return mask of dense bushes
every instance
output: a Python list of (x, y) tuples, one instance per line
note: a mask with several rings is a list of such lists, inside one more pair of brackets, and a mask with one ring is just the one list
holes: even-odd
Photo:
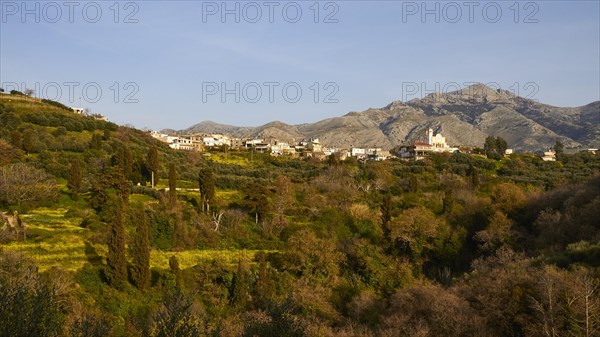
[(44, 112), (33, 112), (29, 113), (24, 113), (21, 118), (25, 122), (43, 126), (58, 127), (64, 127), (69, 131), (80, 132), (84, 130), (90, 131), (99, 130), (109, 130), (114, 131), (116, 128), (114, 124), (96, 119), (92, 117), (84, 116), (79, 116), (73, 113), (72, 117), (66, 113)]
[(45, 99), (40, 100), (44, 103), (60, 108), (68, 111), (72, 111), (73, 110), (69, 107), (59, 102), (58, 102), (51, 100)]
[(24, 336), (31, 335), (34, 331), (37, 336), (63, 336), (63, 325), (66, 320), (65, 312), (67, 308), (66, 303), (67, 292), (71, 285), (66, 277), (61, 278), (38, 274), (37, 268), (33, 262), (18, 254), (12, 253), (1, 253), (0, 258), (0, 310), (0, 336)]
[(520, 212), (518, 217), (520, 225), (532, 242), (526, 247), (534, 247), (545, 250), (564, 249), (568, 245), (584, 240), (594, 243), (600, 241), (600, 226), (598, 220), (600, 216), (600, 175), (586, 182), (572, 186), (566, 186), (546, 193), (530, 199)]

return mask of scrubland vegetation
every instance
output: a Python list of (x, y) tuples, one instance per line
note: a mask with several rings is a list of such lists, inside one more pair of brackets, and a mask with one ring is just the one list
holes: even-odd
[[(23, 96), (1, 95), (0, 100), (0, 298), (0, 336), (498, 336), (600, 336), (600, 155), (588, 153), (560, 154), (557, 162), (545, 162), (533, 155), (515, 154), (508, 157), (442, 153), (419, 162), (390, 161), (362, 163), (350, 160), (309, 161), (218, 149), (205, 154), (173, 151), (141, 131), (75, 114), (63, 107)], [(150, 187), (153, 171), (157, 188)]]

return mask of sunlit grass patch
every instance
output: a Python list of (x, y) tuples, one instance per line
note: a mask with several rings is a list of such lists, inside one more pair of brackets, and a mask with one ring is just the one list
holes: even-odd
[(150, 196), (143, 194), (131, 194), (129, 198), (130, 204), (134, 204), (139, 203), (144, 204), (150, 201), (152, 201), (155, 199)]
[(61, 108), (54, 106), (48, 104), (43, 102), (38, 98), (17, 95), (9, 94), (0, 95), (0, 101), (5, 105), (13, 110), (18, 113), (25, 113), (38, 110), (37, 111), (41, 110), (45, 112), (49, 112), (65, 114), (71, 113), (71, 112)]
[(28, 215), (31, 217), (44, 218), (42, 217), (53, 218), (57, 218), (64, 217), (64, 216), (68, 210), (64, 208), (38, 208), (34, 210)]
[(14, 242), (3, 246), (4, 249), (21, 253), (34, 260), (38, 266), (40, 271), (44, 271), (56, 266), (69, 271), (74, 271), (82, 267), (87, 260), (84, 251), (84, 245), (82, 240), (81, 242), (55, 243), (34, 243)]
[(213, 155), (209, 157), (208, 156), (209, 160), (220, 163), (227, 164), (243, 166), (249, 166), (252, 164), (250, 160), (246, 157), (239, 156), (232, 154), (226, 154), (228, 155), (220, 154), (213, 154)]
[[(177, 180), (177, 184), (176, 185), (178, 189), (197, 189), (198, 187), (198, 182), (196, 181), (182, 180)], [(169, 188), (168, 181), (168, 179), (161, 179), (159, 183), (154, 187), (157, 189), (164, 189)]]
[(55, 266), (68, 270), (76, 270), (82, 266), (86, 261), (84, 250), (86, 229), (79, 227), (81, 219), (77, 218), (66, 218), (67, 208), (58, 208), (54, 209), (46, 208), (38, 208), (27, 214), (22, 214), (21, 217), (25, 224), (28, 237), (26, 242), (18, 241), (3, 245), (4, 249), (22, 253), (36, 261), (40, 270), (43, 271)]
[(64, 208), (53, 209), (45, 208), (39, 208), (32, 211), (31, 213), (22, 215), (22, 218), (26, 225), (28, 232), (46, 237), (50, 237), (52, 235), (61, 235), (62, 239), (66, 239), (65, 235), (74, 235), (79, 236), (84, 234), (86, 230), (80, 227), (81, 219), (79, 218), (67, 218), (66, 214), (68, 210)]
[[(75, 271), (81, 268), (92, 259), (103, 261), (107, 253), (107, 246), (103, 244), (92, 244), (86, 241), (89, 230), (79, 226), (80, 218), (65, 217), (69, 211), (65, 208), (52, 209), (46, 208), (38, 208), (27, 214), (21, 215), (26, 225), (28, 236), (27, 241), (18, 241), (3, 245), (4, 249), (22, 253), (31, 258), (37, 263), (40, 271), (44, 271), (56, 266), (69, 271)], [(201, 250), (197, 249), (177, 252), (172, 252), (156, 250), (151, 250), (151, 268), (169, 269), (169, 258), (176, 255), (181, 269), (190, 268), (198, 264), (219, 261), (233, 266), (243, 254), (251, 261), (259, 250)], [(239, 197), (236, 191), (224, 191), (219, 193), (221, 198), (233, 199)]]
[(170, 252), (154, 250), (151, 253), (150, 262), (151, 268), (168, 269), (169, 267), (169, 258), (172, 256), (176, 256), (178, 260), (180, 268), (183, 269), (189, 268), (201, 263), (211, 262), (216, 260), (221, 261), (227, 264), (235, 264), (244, 253), (248, 259), (252, 260), (259, 250), (191, 250), (179, 252)]
[(239, 201), (242, 200), (243, 196), (241, 192), (237, 190), (220, 190), (216, 192), (217, 198), (220, 202), (222, 202), (226, 204), (229, 204), (235, 201)]

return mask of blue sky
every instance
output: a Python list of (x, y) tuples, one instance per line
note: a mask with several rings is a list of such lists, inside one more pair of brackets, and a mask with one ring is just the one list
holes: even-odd
[(0, 86), (10, 90), (13, 86), (37, 89), (37, 95), (75, 106), (83, 106), (120, 124), (132, 124), (137, 127), (181, 129), (204, 120), (237, 125), (258, 125), (274, 120), (290, 123), (303, 123), (386, 105), (393, 100), (406, 100), (422, 96), (436, 89), (450, 91), (473, 82), (487, 83), (556, 106), (577, 106), (600, 100), (600, 1), (500, 1), (468, 2), (333, 1), (209, 2), (196, 1), (90, 2), (49, 2), (0, 0)]

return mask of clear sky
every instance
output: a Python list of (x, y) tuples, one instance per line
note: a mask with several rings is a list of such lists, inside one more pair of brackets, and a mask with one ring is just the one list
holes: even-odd
[(473, 82), (487, 83), (556, 106), (577, 106), (600, 100), (600, 1), (459, 1), (455, 2), (365, 1), (226, 1), (140, 1), (52, 2), (0, 0), (0, 84), (4, 89), (33, 88), (38, 96), (90, 109), (120, 124), (131, 124), (141, 128), (184, 128), (206, 119), (227, 124), (254, 126), (275, 120), (291, 123), (304, 123), (385, 105), (395, 100), (409, 100), (434, 91), (452, 91)]

